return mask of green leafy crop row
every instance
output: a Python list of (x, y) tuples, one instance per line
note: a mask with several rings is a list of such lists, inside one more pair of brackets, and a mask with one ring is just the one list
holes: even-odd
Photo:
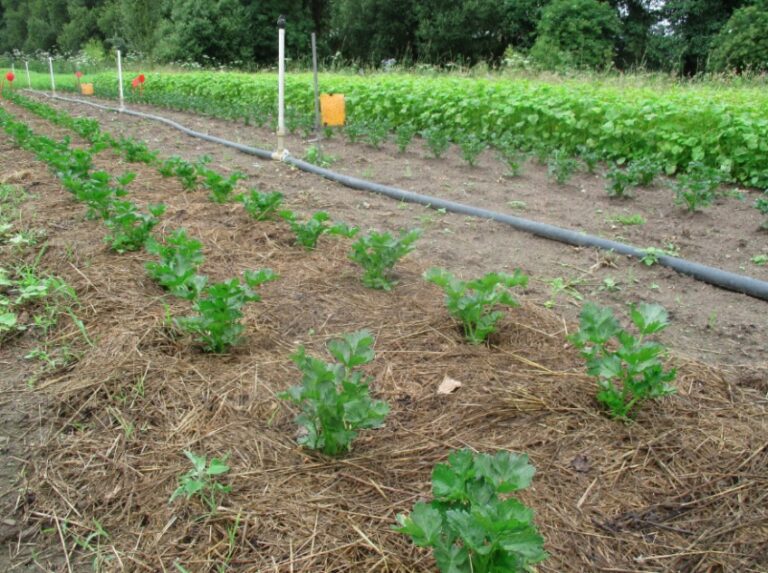
[[(567, 81), (558, 84), (532, 80), (474, 79), (450, 77), (429, 77), (393, 74), (365, 76), (323, 74), (320, 80), (323, 91), (346, 94), (349, 124), (385, 124), (395, 131), (404, 123), (417, 133), (437, 127), (458, 143), (470, 135), (492, 146), (512, 134), (529, 150), (541, 145), (574, 154), (596, 153), (601, 159), (623, 163), (650, 157), (658, 159), (668, 174), (685, 171), (691, 162), (699, 162), (723, 172), (729, 179), (751, 186), (768, 186), (768, 95), (757, 90), (718, 90), (706, 87), (679, 87), (657, 90)], [(151, 103), (235, 118), (245, 117), (272, 124), (276, 107), (276, 80), (273, 74), (189, 72), (185, 73), (154, 73), (148, 77), (142, 98)], [(295, 74), (286, 78), (287, 126), (294, 129), (311, 123), (313, 88), (310, 74)], [(99, 95), (116, 95), (116, 75), (105, 73), (92, 76)], [(75, 89), (74, 79), (62, 78), (59, 87)], [(35, 86), (46, 88), (46, 76), (35, 75)]]

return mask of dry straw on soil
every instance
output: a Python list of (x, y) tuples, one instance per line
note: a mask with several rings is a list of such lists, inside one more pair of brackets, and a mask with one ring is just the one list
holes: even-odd
[[(249, 268), (272, 267), (282, 278), (261, 288), (264, 301), (246, 307), (247, 338), (227, 356), (206, 356), (167, 326), (166, 315), (188, 313), (188, 303), (169, 300), (143, 273), (146, 254), (115, 255), (106, 249), (100, 224), (81, 220), (83, 213), (27, 155), (14, 152), (36, 175), (41, 193), (29, 205), (51, 240), (41, 264), (76, 286), (82, 305), (79, 310), (95, 346), (82, 345), (81, 361), (39, 385), (55, 398), (50, 436), (30, 458), (20, 512), (72, 548), (74, 536), (87, 537), (97, 521), (110, 536), (101, 540), (97, 555), (73, 551), (68, 566), (77, 571), (98, 556), (105, 571), (173, 571), (176, 562), (190, 571), (212, 571), (227, 561), (231, 571), (290, 572), (416, 572), (436, 570), (429, 554), (390, 529), (397, 515), (429, 495), (430, 469), (454, 448), (527, 452), (538, 471), (532, 487), (520, 496), (533, 509), (551, 555), (537, 570), (557, 572), (612, 571), (766, 571), (768, 561), (768, 425), (759, 392), (731, 385), (725, 373), (691, 362), (678, 363), (677, 395), (645, 407), (633, 425), (609, 421), (595, 405), (595, 383), (584, 374), (583, 362), (566, 341), (567, 325), (554, 313), (526, 303), (508, 313), (488, 346), (468, 346), (447, 314), (439, 291), (419, 278), (428, 262), (413, 257), (401, 266), (400, 285), (391, 293), (370, 292), (359, 283), (359, 270), (345, 258), (349, 242), (325, 237), (316, 253), (291, 246), (289, 233), (281, 223), (252, 223), (238, 207), (210, 205), (201, 191), (186, 195), (175, 181), (162, 180), (141, 166), (133, 198), (168, 204), (164, 233), (183, 225), (206, 245), (205, 273), (217, 280)], [(300, 379), (288, 356), (301, 342), (319, 356), (330, 337), (365, 327), (376, 335), (376, 359), (368, 368), (374, 393), (393, 408), (384, 428), (363, 433), (348, 456), (333, 460), (297, 447), (292, 407), (274, 396)], [(227, 455), (231, 471), (223, 480), (233, 488), (211, 517), (197, 500), (168, 502), (179, 476), (190, 469), (183, 450), (214, 456)], [(440, 396), (435, 391), (445, 375), (464, 383), (454, 394)], [(74, 327), (64, 326), (60, 336), (67, 337)], [(226, 532), (238, 526), (231, 543)]]

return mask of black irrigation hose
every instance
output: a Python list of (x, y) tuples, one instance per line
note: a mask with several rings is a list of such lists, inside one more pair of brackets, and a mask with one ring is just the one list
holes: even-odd
[[(269, 151), (240, 144), (189, 129), (176, 122), (159, 116), (128, 110), (122, 110), (74, 98), (68, 98), (52, 95), (55, 99), (88, 105), (104, 110), (123, 113), (164, 123), (191, 136), (233, 148), (264, 159), (278, 159), (301, 170), (318, 175), (351, 188), (381, 194), (397, 200), (421, 204), (433, 208), (497, 221), (541, 237), (576, 246), (600, 248), (641, 259), (646, 256), (645, 251), (622, 243), (562, 228), (427, 195), (420, 194), (394, 187), (379, 184), (334, 172), (291, 156), (286, 153), (281, 156)], [(757, 298), (768, 301), (768, 282), (667, 255), (660, 255), (657, 260), (659, 264), (704, 282)]]

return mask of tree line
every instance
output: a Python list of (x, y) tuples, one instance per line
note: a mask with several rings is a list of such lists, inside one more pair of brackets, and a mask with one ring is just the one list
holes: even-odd
[(440, 65), (513, 62), (545, 68), (648, 69), (692, 74), (705, 71), (740, 70), (766, 71), (768, 63), (768, 0), (459, 0), (451, 3), (444, 0), (0, 0), (0, 53), (45, 51), (55, 53), (85, 52), (94, 57), (104, 56), (107, 50), (119, 49), (161, 62), (191, 62), (249, 67), (274, 63), (276, 56), (276, 20), (281, 13), (287, 17), (287, 54), (294, 59), (308, 58), (311, 31), (317, 33), (321, 57), (339, 62), (380, 65), (383, 61)]

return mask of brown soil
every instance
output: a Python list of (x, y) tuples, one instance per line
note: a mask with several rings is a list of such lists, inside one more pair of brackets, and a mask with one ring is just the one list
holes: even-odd
[[(2, 149), (0, 176), (23, 168), (33, 175), (22, 183), (36, 194), (23, 209), (49, 237), (40, 265), (75, 286), (93, 348), (73, 335), (74, 326), (64, 321), (54, 338), (70, 337), (83, 354), (77, 364), (41, 379), (37, 392), (25, 392), (20, 359), (34, 343), (29, 334), (3, 344), (3, 365), (11, 366), (3, 391), (23, 397), (24, 405), (2, 402), (3, 412), (32, 410), (30, 399), (48, 421), (28, 447), (14, 450), (26, 467), (18, 485), (5, 473), (0, 488), (15, 493), (0, 500), (17, 529), (5, 539), (10, 566), (42, 561), (37, 554), (13, 552), (39, 526), (55, 533), (34, 539), (38, 548), (64, 544), (68, 556), (52, 557), (47, 570), (87, 570), (96, 557), (106, 570), (171, 571), (177, 562), (191, 571), (212, 571), (227, 559), (227, 528), (238, 526), (229, 571), (375, 571), (408, 572), (435, 570), (429, 555), (390, 530), (395, 516), (429, 493), (430, 468), (455, 447), (526, 452), (538, 470), (533, 487), (520, 496), (534, 510), (551, 556), (538, 571), (764, 571), (768, 563), (767, 524), (768, 440), (764, 302), (704, 285), (670, 271), (528, 236), (497, 224), (439, 213), (346, 189), (280, 164), (260, 161), (192, 139), (154, 123), (57, 103), (62, 108), (98, 118), (107, 130), (143, 139), (166, 155), (212, 155), (214, 168), (247, 172), (250, 185), (286, 193), (288, 207), (304, 212), (325, 208), (334, 218), (366, 228), (425, 227), (417, 252), (400, 265), (400, 285), (391, 293), (372, 292), (360, 286), (358, 269), (345, 257), (349, 242), (327, 237), (311, 254), (291, 245), (290, 234), (281, 223), (252, 223), (237, 205), (213, 205), (202, 190), (190, 193), (146, 166), (124, 164), (108, 151), (98, 162), (112, 172), (135, 171), (130, 197), (139, 204), (166, 202), (162, 233), (183, 226), (206, 245), (203, 272), (218, 281), (247, 269), (269, 266), (282, 278), (261, 288), (264, 300), (246, 307), (247, 340), (226, 356), (205, 355), (167, 326), (165, 316), (189, 313), (189, 304), (166, 297), (144, 272), (147, 253), (116, 255), (106, 249), (102, 224), (84, 219), (83, 210), (28, 153)], [(527, 164), (522, 178), (507, 180), (490, 156), (470, 170), (455, 157), (432, 161), (421, 150), (400, 155), (329, 141), (323, 149), (339, 158), (333, 168), (407, 188), (507, 211), (507, 201), (525, 200), (529, 218), (605, 234), (622, 232), (630, 242), (645, 246), (677, 242), (684, 257), (736, 271), (767, 245), (754, 209), (731, 199), (690, 218), (671, 205), (671, 193), (659, 186), (624, 204), (605, 199), (601, 180), (584, 176), (564, 188), (549, 183), (541, 166)], [(634, 425), (621, 425), (602, 416), (594, 401), (594, 382), (583, 374), (583, 362), (565, 340), (581, 303), (561, 292), (552, 312), (541, 305), (552, 297), (546, 278), (579, 281), (580, 296), (625, 310), (627, 302), (658, 301), (670, 309), (674, 326), (664, 335), (679, 370), (676, 396), (645, 406)], [(329, 460), (295, 445), (294, 410), (274, 395), (299, 380), (289, 356), (300, 342), (322, 357), (327, 339), (366, 326), (375, 332), (377, 357), (369, 369), (373, 391), (393, 407), (384, 429), (362, 433), (349, 457)], [(468, 347), (445, 310), (439, 292), (419, 279), (423, 269), (440, 264), (465, 277), (519, 266), (533, 277), (520, 308), (508, 312), (490, 346)], [(167, 502), (179, 476), (190, 468), (182, 450), (228, 457), (233, 470), (223, 479), (234, 487), (211, 518), (197, 501)], [(165, 111), (189, 126), (267, 148), (268, 134), (249, 128)], [(647, 225), (617, 230), (604, 223), (605, 215), (626, 209), (645, 215)], [(84, 539), (95, 529), (94, 519), (111, 535), (87, 551), (74, 551), (74, 535)], [(11, 105), (3, 104), (42, 134), (66, 133)], [(465, 383), (453, 396), (436, 396), (435, 389), (446, 374)], [(35, 426), (21, 419), (6, 430), (12, 443)], [(608, 275), (622, 288), (613, 293), (598, 288)], [(755, 277), (768, 278), (765, 269), (747, 266)], [(288, 148), (301, 155), (301, 142), (292, 140)]]

